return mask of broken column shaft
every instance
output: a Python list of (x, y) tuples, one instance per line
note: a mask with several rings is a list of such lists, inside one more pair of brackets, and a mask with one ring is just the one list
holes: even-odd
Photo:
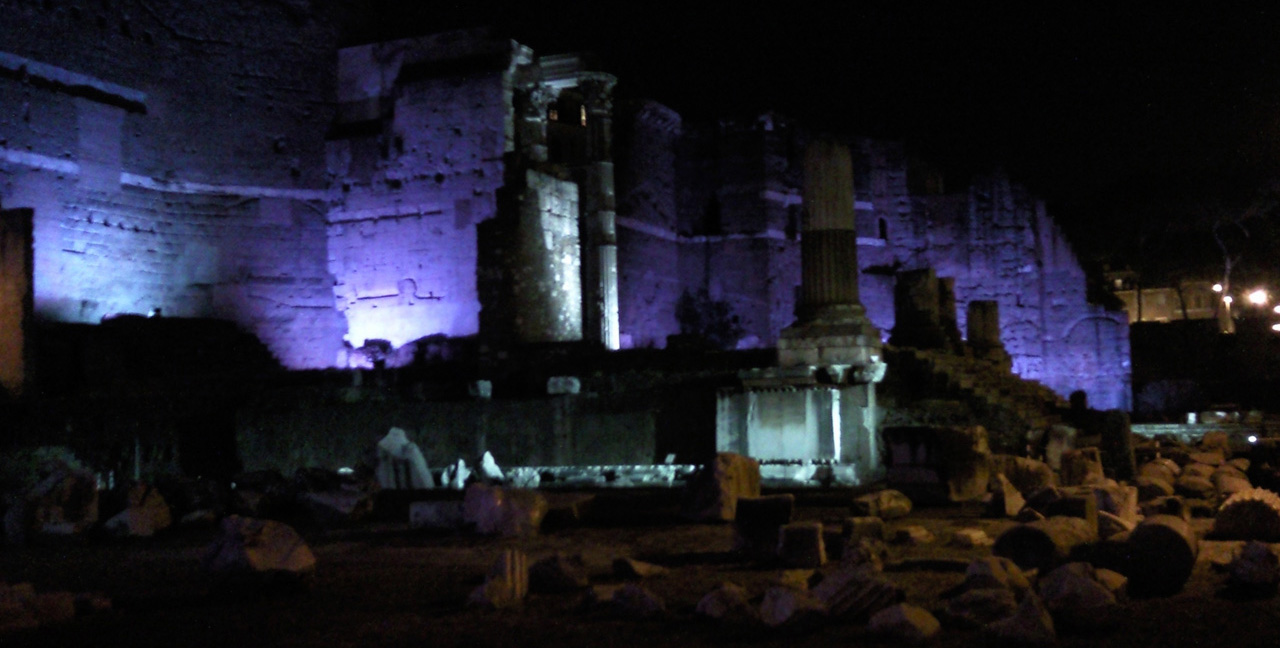
[(797, 314), (801, 322), (846, 316), (854, 305), (859, 311), (858, 272), (851, 156), (846, 146), (820, 141), (810, 144), (806, 152), (805, 169), (804, 204), (807, 212), (802, 241), (802, 280)]
[(806, 152), (804, 199), (806, 211), (802, 234), (802, 278), (796, 323), (781, 332), (778, 343), (779, 365), (783, 368), (806, 369), (806, 373), (824, 382), (841, 383), (876, 383), (883, 375), (884, 365), (880, 361), (880, 334), (867, 318), (859, 299), (852, 163), (848, 147), (828, 141), (810, 142)]

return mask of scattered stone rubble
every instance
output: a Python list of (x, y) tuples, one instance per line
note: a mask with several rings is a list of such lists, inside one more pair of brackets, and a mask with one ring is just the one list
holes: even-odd
[(1224, 501), (1214, 521), (1212, 536), (1225, 539), (1257, 540), (1268, 542), (1280, 542), (1280, 495), (1263, 489), (1250, 489), (1236, 492)]
[(4, 518), (5, 535), (9, 543), (19, 545), (43, 536), (64, 536), (80, 534), (95, 525), (99, 518), (99, 504), (97, 478), (89, 471), (74, 467), (67, 462), (54, 460), (47, 463), (43, 477), (9, 505)]
[(151, 537), (158, 531), (168, 528), (172, 523), (170, 508), (157, 488), (144, 483), (137, 483), (129, 490), (127, 506), (124, 510), (107, 520), (104, 524), (106, 531), (112, 535), (134, 537)]
[(376, 475), (380, 487), (386, 489), (427, 489), (435, 487), (435, 483), (426, 461), (419, 447), (408, 439), (406, 431), (394, 426), (377, 444), (377, 462)]
[(476, 482), (467, 488), (462, 505), (463, 524), (473, 525), (476, 532), (482, 534), (496, 534), (504, 536), (525, 536), (537, 534), (548, 509), (547, 499), (539, 492), (482, 485)]
[(928, 611), (916, 605), (901, 603), (883, 609), (875, 613), (869, 620), (868, 627), (870, 632), (892, 643), (922, 644), (935, 637), (941, 631), (941, 625), (935, 616)]
[(521, 550), (510, 549), (503, 552), (486, 577), (485, 582), (474, 590), (467, 601), (471, 604), (498, 609), (513, 607), (522, 604), (530, 589), (530, 571), (526, 554)]
[(685, 516), (696, 521), (731, 521), (735, 519), (738, 500), (743, 497), (759, 497), (761, 493), (760, 463), (750, 458), (732, 453), (719, 453), (709, 465), (691, 480), (684, 509)]
[(42, 625), (64, 622), (73, 618), (110, 610), (112, 606), (110, 599), (99, 594), (77, 593), (61, 591), (38, 593), (31, 583), (8, 584), (0, 581), (0, 639), (10, 632), (36, 628)]
[(1274, 595), (1280, 582), (1280, 558), (1267, 544), (1256, 541), (1249, 541), (1243, 545), (1226, 568), (1228, 575), (1227, 587), (1233, 594), (1243, 597), (1261, 597)]
[(733, 583), (726, 582), (720, 584), (717, 588), (706, 594), (698, 603), (695, 609), (696, 614), (703, 617), (719, 621), (739, 623), (749, 623), (759, 619), (759, 614), (757, 610), (751, 603), (747, 590), (741, 586)]
[(202, 569), (220, 584), (254, 586), (265, 584), (295, 585), (304, 583), (316, 570), (316, 558), (309, 546), (292, 527), (274, 520), (257, 519), (231, 515), (222, 521), (219, 534), (208, 547), (202, 559)]
[(591, 584), (586, 566), (581, 556), (558, 553), (546, 557), (534, 563), (529, 569), (529, 583), (530, 591), (538, 593), (563, 593), (583, 590)]
[[(860, 623), (883, 641), (912, 644), (927, 642), (948, 627), (973, 629), (997, 643), (1041, 644), (1053, 641), (1058, 633), (1106, 633), (1122, 620), (1127, 596), (1167, 596), (1182, 590), (1200, 553), (1200, 543), (1188, 522), (1192, 515), (1215, 515), (1212, 538), (1249, 541), (1218, 562), (1226, 591), (1244, 597), (1274, 596), (1280, 581), (1280, 557), (1264, 542), (1280, 540), (1280, 495), (1251, 486), (1248, 461), (1230, 457), (1228, 448), (1208, 438), (1201, 448), (1139, 445), (1141, 461), (1128, 483), (1108, 478), (1105, 457), (1062, 428), (1050, 436), (1060, 470), (1033, 459), (991, 454), (972, 429), (954, 464), (973, 461), (986, 467), (950, 465), (938, 477), (951, 501), (978, 502), (987, 516), (1026, 521), (1010, 527), (993, 540), (979, 526), (959, 527), (941, 538), (954, 549), (992, 552), (965, 566), (964, 580), (932, 611), (904, 602), (908, 595), (881, 571), (901, 568), (884, 541), (899, 543), (893, 552), (936, 541), (926, 526), (893, 522), (910, 514), (914, 504), (905, 493), (888, 487), (849, 500), (851, 516), (836, 523), (793, 519), (797, 501), (793, 494), (760, 495), (760, 464), (739, 455), (723, 454), (689, 481), (684, 513), (699, 521), (733, 522), (734, 546), (741, 558), (788, 569), (766, 588), (753, 590), (723, 582), (697, 602), (696, 615), (721, 622), (795, 630), (828, 623)], [(533, 563), (522, 549), (507, 549), (468, 599), (471, 604), (500, 609), (518, 606), (529, 594), (560, 595), (583, 591), (590, 608), (637, 620), (667, 613), (666, 602), (639, 583), (674, 570), (623, 556), (613, 561), (608, 583), (594, 584), (582, 556), (555, 552)], [(538, 483), (541, 471), (519, 468), (502, 471), (487, 452), (461, 499), (446, 494), (408, 503), (410, 527), (520, 537), (536, 534), (551, 506), (542, 492), (497, 485)], [(219, 582), (300, 582), (315, 571), (316, 557), (295, 530), (279, 521), (230, 515), (203, 558), (203, 568)], [(372, 506), (371, 489), (314, 469), (287, 481), (268, 473), (240, 475), (231, 508), (277, 511), (290, 498), (311, 516), (355, 520)], [(44, 524), (66, 524), (68, 517), (86, 521), (96, 515), (97, 500), (78, 492), (81, 476), (67, 470), (52, 472), (8, 511), (19, 533), (48, 532)], [(32, 599), (29, 586), (0, 586), (0, 632), (108, 606), (104, 600), (68, 595)], [(159, 489), (138, 483), (127, 490), (126, 507), (102, 526), (113, 534), (146, 537), (171, 525), (174, 516)]]

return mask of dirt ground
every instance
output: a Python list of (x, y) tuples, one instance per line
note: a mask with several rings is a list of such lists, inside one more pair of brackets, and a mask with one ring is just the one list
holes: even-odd
[[(0, 578), (9, 583), (32, 582), (38, 591), (102, 592), (113, 600), (113, 610), (58, 624), (0, 635), (3, 646), (145, 646), (193, 648), (204, 646), (313, 646), (317, 647), (432, 646), (663, 646), (667, 645), (830, 646), (875, 644), (863, 626), (835, 621), (803, 633), (705, 621), (693, 613), (698, 599), (722, 581), (736, 582), (758, 597), (782, 569), (746, 562), (733, 555), (731, 526), (682, 523), (669, 496), (600, 494), (585, 521), (521, 540), (410, 531), (405, 525), (374, 521), (338, 531), (299, 527), (319, 558), (315, 580), (302, 593), (255, 593), (228, 597), (215, 591), (201, 573), (198, 560), (214, 529), (187, 529), (145, 541), (64, 543), (58, 546), (6, 548), (0, 553)], [(1068, 646), (1271, 646), (1280, 623), (1280, 599), (1233, 601), (1216, 595), (1225, 577), (1211, 568), (1211, 560), (1228, 554), (1239, 543), (1205, 542), (1190, 583), (1175, 597), (1126, 601), (1127, 622), (1106, 634), (1062, 636), (1058, 643)], [(477, 586), (502, 549), (521, 546), (533, 560), (554, 552), (582, 553), (596, 583), (615, 582), (609, 569), (613, 558), (627, 555), (673, 568), (668, 574), (644, 580), (644, 585), (666, 601), (667, 613), (652, 620), (626, 620), (582, 606), (581, 595), (532, 595), (520, 609), (484, 610), (464, 605), (469, 592)], [(947, 559), (966, 560), (988, 553), (986, 549), (964, 550), (947, 545), (955, 528), (980, 527), (994, 538), (1009, 522), (979, 518), (970, 511), (930, 508), (889, 524), (891, 530), (910, 524), (925, 525), (938, 541), (921, 547), (891, 546), (893, 558), (907, 561), (886, 575), (905, 589), (909, 601), (937, 611), (940, 593), (962, 581), (962, 573), (946, 567)], [(837, 523), (848, 514), (839, 494), (802, 498), (796, 517)], [(937, 646), (983, 645), (980, 633), (943, 627)], [(1209, 523), (1197, 520), (1201, 534)]]

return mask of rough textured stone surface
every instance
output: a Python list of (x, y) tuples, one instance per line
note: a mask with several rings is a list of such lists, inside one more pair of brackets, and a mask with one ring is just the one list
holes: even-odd
[(1215, 497), (1215, 490), (1211, 480), (1198, 474), (1186, 473), (1179, 477), (1175, 483), (1175, 492), (1188, 498), (1205, 499), (1209, 499)]
[(868, 631), (892, 643), (919, 644), (928, 641), (940, 632), (941, 626), (938, 620), (928, 611), (920, 607), (905, 603), (891, 606), (881, 610), (872, 615), (868, 624)]
[(765, 593), (760, 606), (760, 618), (768, 627), (795, 626), (807, 626), (816, 622), (827, 614), (827, 606), (813, 594), (787, 587), (771, 587)]
[(690, 484), (685, 507), (685, 515), (692, 519), (703, 521), (731, 521), (735, 519), (738, 497), (760, 497), (760, 472), (759, 463), (747, 457), (730, 453), (720, 453)]
[(854, 567), (846, 566), (826, 576), (813, 590), (813, 594), (826, 608), (833, 617), (862, 622), (878, 610), (903, 600), (905, 596), (903, 590), (880, 576), (876, 570), (864, 566)]
[(878, 517), (887, 520), (904, 517), (912, 511), (912, 502), (906, 495), (897, 490), (887, 489), (870, 494), (861, 496), (855, 499), (853, 505), (854, 512), (864, 516)]
[(527, 554), (519, 550), (509, 549), (504, 551), (492, 567), (486, 577), (485, 583), (476, 588), (469, 597), (468, 603), (498, 609), (512, 607), (522, 604), (531, 587)]
[(110, 533), (117, 536), (148, 537), (171, 526), (172, 520), (170, 509), (160, 492), (150, 485), (139, 483), (131, 488), (128, 495), (128, 504), (125, 510), (109, 519), (103, 526)]
[(758, 611), (750, 602), (749, 596), (745, 588), (735, 584), (726, 582), (721, 584), (715, 589), (707, 593), (698, 603), (695, 609), (695, 613), (706, 618), (729, 621), (746, 622), (758, 618)]
[(98, 522), (99, 504), (96, 479), (91, 473), (73, 468), (65, 463), (58, 462), (50, 465), (48, 474), (26, 492), (6, 511), (4, 521), (6, 538), (12, 544), (22, 544), (33, 536), (41, 534), (58, 535), (78, 534)]
[(435, 487), (434, 479), (419, 447), (407, 438), (405, 430), (393, 427), (377, 444), (377, 464), (375, 473), (379, 486), (384, 489), (429, 489)]
[(865, 537), (856, 539), (851, 538), (844, 548), (841, 555), (841, 562), (846, 565), (853, 566), (864, 566), (877, 571), (881, 571), (889, 556), (889, 549), (883, 540)]
[(783, 563), (792, 567), (809, 568), (819, 567), (827, 562), (827, 556), (823, 534), (822, 522), (798, 522), (785, 525), (779, 530), (777, 554)]
[(206, 550), (202, 560), (203, 570), (216, 577), (233, 579), (248, 576), (300, 578), (310, 574), (316, 569), (316, 558), (310, 548), (292, 527), (276, 521), (248, 518), (232, 515), (223, 520), (219, 534)]
[(665, 575), (669, 570), (662, 566), (629, 558), (623, 557), (613, 560), (613, 572), (616, 577), (626, 579), (641, 579)]
[(1198, 554), (1199, 544), (1197, 537), (1184, 519), (1168, 515), (1155, 515), (1145, 519), (1129, 534), (1128, 543), (1130, 548), (1128, 565), (1129, 591), (1136, 596), (1164, 596), (1179, 592), (1190, 576)]
[(1100, 568), (1096, 568), (1094, 572), (1095, 578), (1101, 583), (1119, 600), (1123, 600), (1127, 595), (1128, 578), (1121, 573), (1108, 569)]
[(995, 542), (981, 529), (971, 528), (957, 529), (953, 534), (951, 543), (956, 546), (963, 548), (977, 548), (991, 546)]
[(1105, 477), (1100, 454), (1097, 448), (1082, 448), (1065, 452), (1061, 458), (1062, 467), (1061, 472), (1061, 485), (1066, 486), (1073, 486), (1093, 483), (1102, 481)]
[(1081, 562), (1076, 562), (1063, 565), (1041, 576), (1037, 584), (1038, 593), (1053, 616), (1057, 628), (1063, 631), (1075, 630), (1093, 631), (1109, 627), (1121, 621), (1118, 602), (1109, 588), (1098, 579), (1092, 564)]
[(451, 530), (460, 528), (463, 524), (463, 509), (462, 502), (456, 501), (422, 501), (411, 503), (409, 509), (409, 527), (416, 529), (430, 529)]
[(1023, 568), (1046, 570), (1065, 561), (1077, 547), (1096, 541), (1097, 537), (1097, 525), (1075, 517), (1054, 517), (1010, 528), (997, 538), (993, 550), (994, 555), (1008, 558)]
[(1010, 617), (1017, 611), (1018, 602), (1013, 591), (1003, 588), (980, 588), (965, 591), (947, 601), (943, 610), (946, 618), (952, 624), (966, 628), (979, 628), (989, 623)]
[(898, 529), (894, 535), (893, 540), (895, 544), (914, 545), (922, 545), (931, 543), (935, 540), (935, 536), (926, 528), (920, 525), (909, 525)]
[(875, 540), (884, 540), (886, 536), (884, 521), (878, 517), (859, 517), (845, 518), (842, 530), (847, 541), (851, 543), (863, 538), (867, 538)]
[(1107, 539), (1120, 534), (1131, 532), (1136, 526), (1136, 524), (1125, 519), (1108, 512), (1103, 511), (1098, 513), (1098, 535), (1100, 539)]
[(1057, 484), (1057, 475), (1048, 464), (1029, 458), (1011, 455), (996, 454), (992, 456), (993, 467), (999, 472), (1005, 475), (1022, 494), (1027, 495)]
[(944, 465), (948, 489), (948, 499), (953, 502), (961, 502), (979, 499), (986, 493), (991, 476), (991, 455), (987, 432), (981, 425), (954, 429), (947, 434), (942, 446), (946, 459)]
[(1139, 499), (1142, 501), (1163, 497), (1167, 497), (1174, 494), (1174, 486), (1172, 481), (1166, 481), (1149, 477), (1138, 477), (1134, 482), (1139, 492)]
[(627, 618), (640, 619), (651, 618), (665, 613), (666, 605), (664, 600), (649, 590), (634, 583), (629, 583), (618, 587), (609, 588), (609, 597), (601, 599), (613, 613)]
[(535, 562), (529, 570), (530, 591), (541, 593), (557, 593), (577, 591), (586, 588), (589, 584), (589, 576), (583, 560), (579, 555), (570, 556), (558, 553)]
[(987, 556), (973, 561), (966, 567), (964, 589), (979, 589), (983, 587), (991, 587), (1008, 589), (1016, 594), (1020, 598), (1032, 588), (1030, 582), (1020, 567), (1011, 560), (1007, 558), (996, 556)]
[(1048, 645), (1056, 643), (1057, 636), (1053, 618), (1037, 595), (1024, 597), (1012, 616), (988, 624), (982, 631), (995, 645), (1026, 646)]
[(524, 536), (537, 534), (548, 507), (545, 497), (534, 491), (525, 491), (473, 484), (467, 488), (463, 503), (463, 523), (474, 525), (477, 532), (483, 534), (497, 534), (505, 536)]
[(1280, 497), (1270, 491), (1259, 488), (1241, 491), (1230, 497), (1222, 504), (1215, 518), (1211, 533), (1214, 538), (1256, 540), (1268, 542), (1280, 541)]
[(1267, 544), (1251, 540), (1243, 546), (1238, 554), (1227, 567), (1229, 576), (1228, 585), (1244, 593), (1258, 595), (1275, 593), (1280, 581), (1280, 559)]
[(1246, 474), (1229, 464), (1225, 464), (1211, 475), (1211, 480), (1213, 488), (1221, 499), (1225, 500), (1236, 493), (1251, 489), (1252, 485)]
[(298, 503), (309, 512), (313, 521), (322, 526), (339, 526), (352, 524), (363, 519), (373, 511), (373, 497), (368, 493), (353, 488), (329, 490), (318, 492), (305, 492), (298, 495)]
[(1025, 505), (1025, 499), (1021, 493), (1003, 473), (996, 473), (991, 480), (990, 499), (987, 506), (987, 514), (996, 517), (1014, 517)]

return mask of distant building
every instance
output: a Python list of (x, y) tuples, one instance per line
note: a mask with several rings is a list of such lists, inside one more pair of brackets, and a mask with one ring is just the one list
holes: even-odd
[(1181, 320), (1196, 320), (1213, 319), (1218, 315), (1221, 295), (1212, 290), (1214, 283), (1210, 281), (1183, 281), (1176, 287), (1139, 287), (1131, 280), (1118, 276), (1109, 276), (1111, 292), (1124, 303), (1130, 322), (1167, 322)]

